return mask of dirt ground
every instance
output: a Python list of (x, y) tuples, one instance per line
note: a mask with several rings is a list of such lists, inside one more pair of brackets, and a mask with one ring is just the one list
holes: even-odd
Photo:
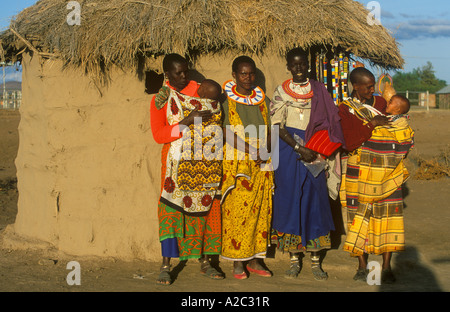
[[(333, 233), (333, 249), (324, 254), (323, 267), (328, 273), (329, 279), (324, 282), (315, 281), (311, 275), (309, 256), (304, 258), (302, 271), (297, 279), (287, 279), (283, 276), (289, 261), (287, 255), (278, 254), (266, 260), (267, 267), (274, 273), (271, 278), (252, 276), (246, 280), (238, 281), (231, 276), (232, 262), (221, 261), (217, 264), (226, 275), (225, 280), (215, 281), (199, 275), (199, 264), (195, 261), (181, 262), (173, 261), (175, 281), (170, 287), (156, 286), (155, 281), (160, 264), (141, 261), (126, 262), (115, 259), (77, 257), (64, 254), (52, 249), (20, 250), (10, 250), (0, 243), (0, 292), (152, 292), (163, 296), (172, 293), (179, 293), (172, 305), (181, 306), (184, 299), (202, 297), (194, 293), (209, 293), (218, 292), (229, 295), (252, 292), (269, 297), (280, 293), (299, 292), (442, 292), (450, 292), (450, 243), (449, 239), (450, 207), (450, 178), (446, 177), (436, 180), (420, 180), (412, 178), (406, 183), (405, 200), (406, 251), (394, 255), (392, 262), (397, 281), (394, 285), (371, 286), (365, 283), (352, 281), (352, 277), (356, 270), (357, 262), (341, 249), (343, 237), (339, 232)], [(0, 110), (0, 236), (8, 224), (14, 223), (17, 207), (17, 194), (14, 160), (17, 154), (18, 143), (19, 139), (17, 129), (20, 119), (19, 112)], [(417, 171), (419, 157), (427, 159), (441, 157), (445, 152), (450, 153), (450, 111), (411, 111), (411, 125), (416, 133), (416, 146), (407, 159), (412, 177)], [(69, 285), (66, 278), (74, 269), (66, 266), (72, 261), (80, 263), (81, 285)], [(381, 263), (381, 258), (373, 256), (369, 260)], [(339, 208), (334, 207), (334, 212), (339, 221)], [(281, 300), (275, 297), (271, 300)]]

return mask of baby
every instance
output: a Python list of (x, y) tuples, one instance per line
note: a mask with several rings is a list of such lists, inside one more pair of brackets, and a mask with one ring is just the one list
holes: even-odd
[(204, 98), (209, 99), (216, 101), (219, 100), (219, 99), (222, 94), (222, 87), (215, 81), (210, 79), (206, 79), (201, 83), (199, 88), (197, 92), (200, 98)]
[(408, 121), (409, 117), (407, 114), (410, 109), (410, 101), (405, 97), (397, 94), (392, 96), (387, 105), (386, 112), (390, 121), (390, 125), (386, 128), (395, 139), (401, 144), (409, 143), (414, 144), (413, 142), (414, 132), (409, 125)]
[(393, 122), (400, 118), (404, 117), (408, 118), (408, 116), (404, 116), (409, 112), (410, 108), (410, 101), (405, 97), (397, 94), (392, 96), (387, 105), (386, 112), (386, 113), (390, 115), (388, 116), (391, 122)]
[[(214, 108), (217, 106), (217, 103), (220, 99), (223, 92), (222, 87), (216, 81), (209, 79), (205, 79), (200, 85), (197, 91), (198, 98), (204, 99), (211, 100)], [(168, 101), (170, 94), (170, 88), (165, 85), (160, 88), (158, 93), (155, 98), (155, 106), (159, 109), (165, 105)], [(186, 96), (183, 96), (184, 99)]]

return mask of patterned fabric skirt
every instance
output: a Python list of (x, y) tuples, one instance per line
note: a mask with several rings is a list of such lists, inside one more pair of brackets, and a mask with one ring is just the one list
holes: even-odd
[(348, 226), (348, 231), (346, 240), (344, 244), (344, 250), (350, 252), (352, 256), (359, 256), (365, 253), (379, 255), (388, 252), (394, 252), (403, 251), (405, 247), (403, 208), (402, 189), (400, 188), (390, 196), (384, 200), (379, 201), (372, 204), (366, 203), (360, 203), (353, 217), (349, 215), (348, 220), (351, 220)]
[[(206, 216), (188, 216), (160, 202), (158, 205), (159, 231), (160, 241), (176, 238), (178, 243), (178, 248), (179, 258), (181, 261), (194, 258), (199, 258), (203, 255), (218, 255), (221, 251), (221, 217), (220, 198), (214, 198), (212, 206), (209, 212)], [(166, 144), (163, 148), (162, 153), (162, 166), (161, 170), (162, 176), (162, 186), (165, 174), (165, 161), (170, 145)]]
[(161, 203), (158, 206), (160, 242), (166, 239), (177, 238), (179, 256), (180, 260), (185, 260), (193, 258), (199, 258), (203, 255), (218, 255), (221, 251), (221, 236), (220, 203), (220, 199), (214, 199), (212, 207), (207, 216), (200, 217), (188, 216), (180, 212)]
[(244, 261), (256, 258), (265, 258), (268, 245), (269, 246), (272, 209), (272, 189), (273, 183), (272, 176), (272, 172), (265, 172), (257, 169), (252, 171), (251, 178), (241, 177), (237, 178), (233, 189), (226, 195), (225, 199), (222, 203), (222, 258), (235, 261)]
[(372, 203), (363, 203), (358, 201), (358, 196), (353, 196), (346, 191), (346, 185), (350, 181), (356, 179), (359, 175), (359, 168), (355, 163), (354, 159), (358, 159), (356, 154), (348, 159), (347, 169), (343, 172), (343, 176), (341, 188), (341, 203), (347, 215), (347, 226), (348, 228), (346, 240), (343, 248), (353, 256), (360, 256), (365, 253), (379, 255), (388, 252), (404, 251), (405, 246), (402, 187), (398, 187), (396, 191), (386, 198)]
[(315, 239), (309, 240), (305, 245), (302, 243), (301, 236), (296, 235), (292, 234), (287, 234), (283, 233), (273, 230), (271, 239), (272, 243), (277, 245), (277, 249), (283, 252), (299, 253), (300, 252), (316, 252), (325, 249), (330, 249), (331, 245), (330, 234), (325, 235)]

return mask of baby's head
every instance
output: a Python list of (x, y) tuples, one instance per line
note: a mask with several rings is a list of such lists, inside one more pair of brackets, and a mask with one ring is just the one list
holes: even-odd
[(205, 79), (201, 84), (197, 92), (200, 98), (205, 98), (213, 100), (218, 100), (220, 96), (222, 93), (222, 87), (216, 81), (209, 79)]
[(397, 94), (392, 96), (388, 104), (387, 105), (386, 112), (391, 115), (399, 115), (408, 113), (408, 112), (410, 108), (410, 101), (405, 97)]

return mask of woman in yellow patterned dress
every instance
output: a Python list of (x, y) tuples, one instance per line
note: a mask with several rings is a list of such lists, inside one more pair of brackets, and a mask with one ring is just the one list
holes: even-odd
[(233, 276), (238, 279), (244, 279), (248, 277), (243, 263), (248, 262), (247, 267), (248, 272), (265, 277), (271, 277), (271, 272), (266, 269), (263, 260), (265, 256), (270, 237), (272, 206), (273, 172), (270, 168), (270, 160), (267, 153), (262, 152), (271, 150), (267, 143), (270, 142), (270, 117), (264, 93), (260, 88), (254, 86), (255, 80), (256, 65), (250, 57), (240, 56), (234, 60), (232, 67), (232, 73), (234, 80), (225, 83), (224, 88), (228, 98), (223, 104), (224, 126), (224, 136), (227, 143), (224, 149), (222, 197), (222, 258), (234, 261)]

